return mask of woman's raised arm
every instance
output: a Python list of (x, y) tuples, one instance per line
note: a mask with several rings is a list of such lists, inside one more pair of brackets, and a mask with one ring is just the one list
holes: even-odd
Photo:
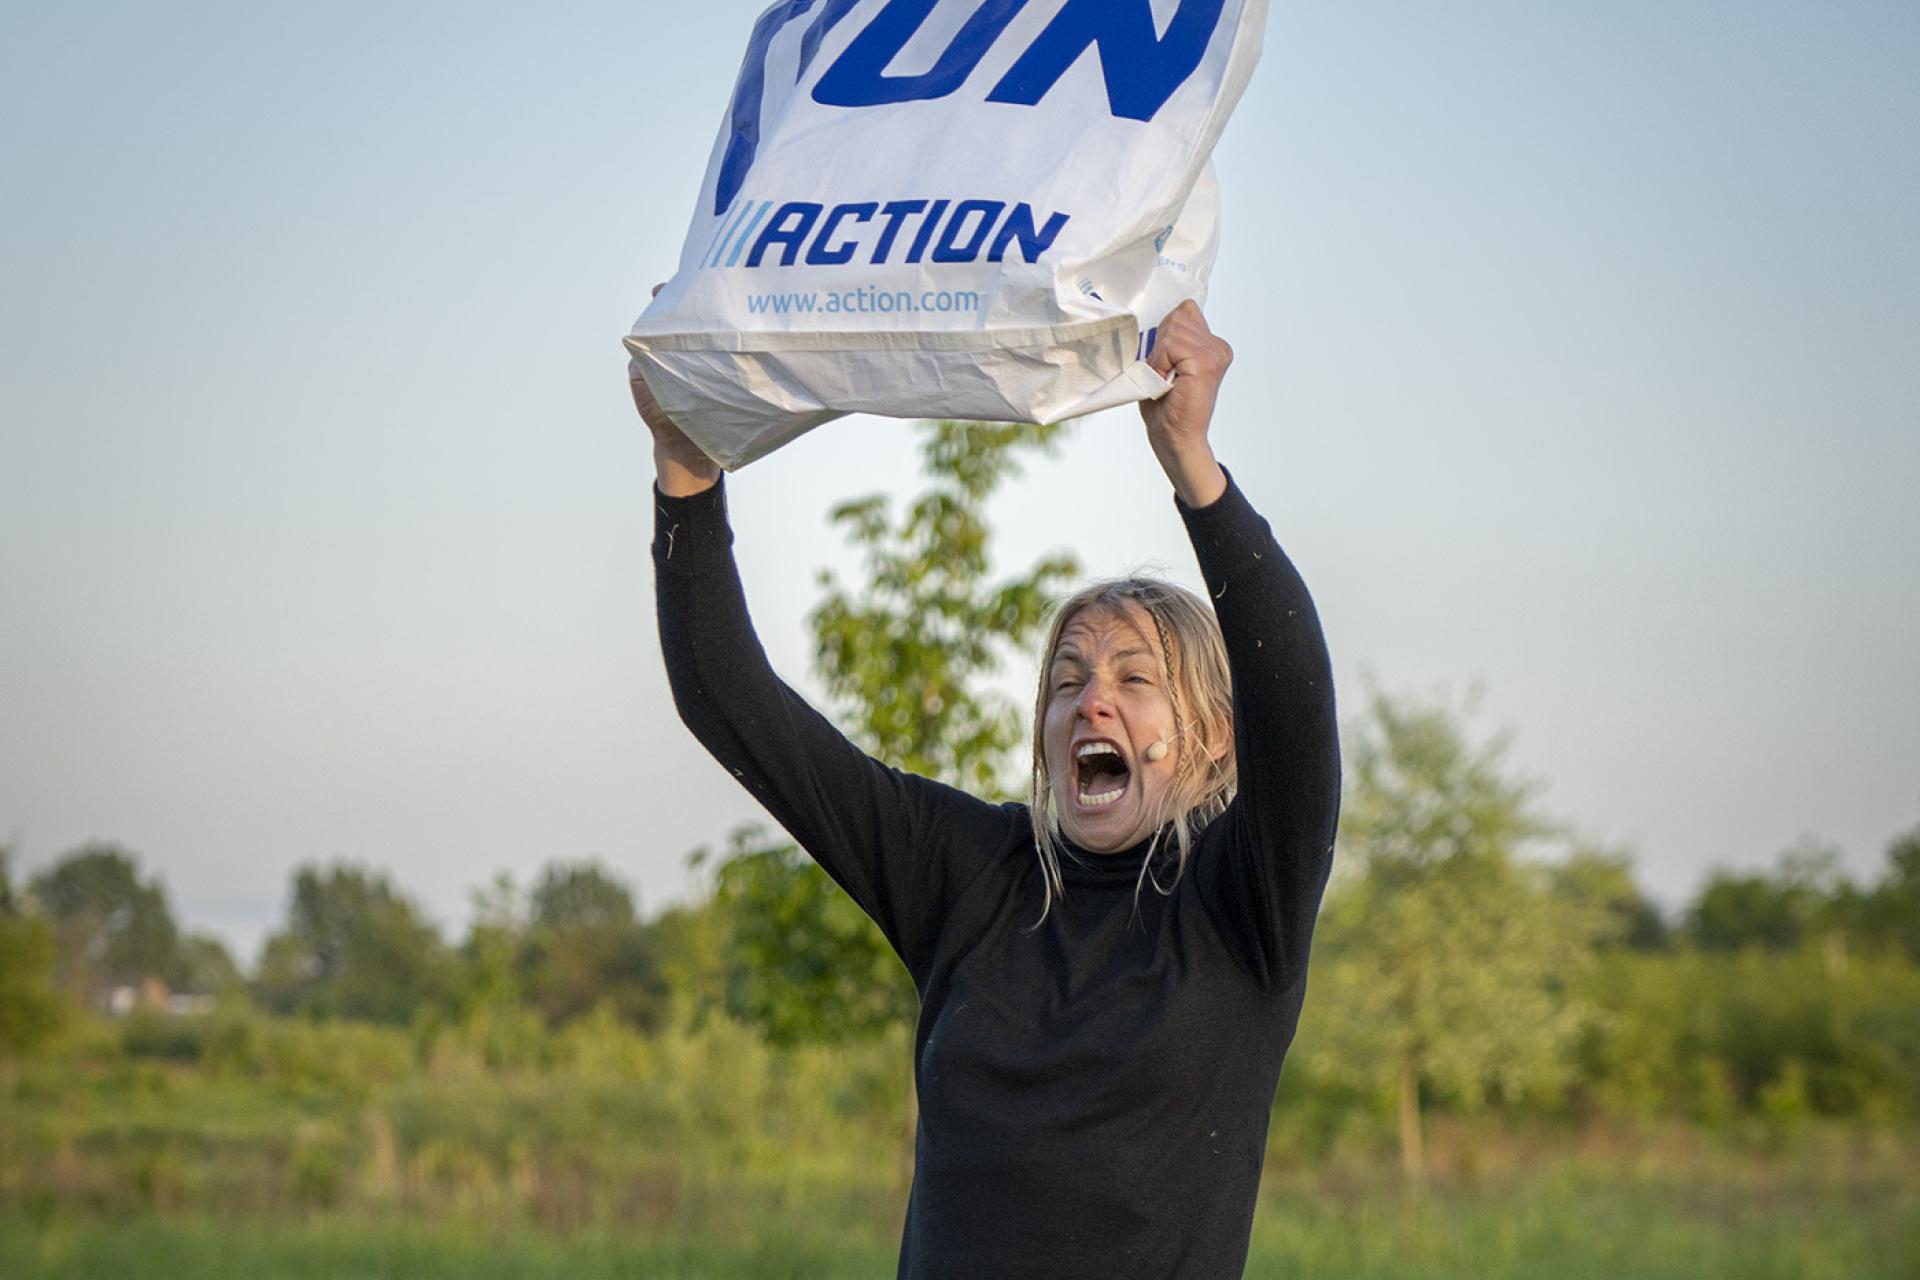
[(1330, 870), (1340, 793), (1340, 762), (1330, 661), (1317, 614), (1303, 581), (1261, 517), (1215, 459), (1207, 434), (1221, 379), (1232, 358), (1231, 348), (1211, 332), (1197, 307), (1188, 302), (1169, 315), (1160, 328), (1150, 364), (1173, 377), (1173, 388), (1160, 400), (1141, 403), (1150, 445), (1173, 485), (1225, 640), (1233, 686), (1233, 726), (1238, 792), (1193, 874), (1213, 916), (1237, 945), (1250, 972), (1274, 989), (1287, 990), (1303, 975), (1317, 911)]
[(877, 923), (918, 981), (923, 978), (948, 907), (978, 868), (979, 851), (1006, 843), (1001, 829), (1019, 825), (1006, 812), (936, 782), (890, 768), (861, 751), (774, 673), (752, 627), (734, 558), (721, 471), (661, 412), (638, 369), (629, 368), (635, 403), (654, 435), (657, 480), (654, 555), (657, 615), (669, 682), (680, 717), (704, 746)]

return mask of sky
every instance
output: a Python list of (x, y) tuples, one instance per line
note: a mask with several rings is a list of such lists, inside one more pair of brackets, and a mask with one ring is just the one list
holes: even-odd
[[(457, 937), (472, 890), (503, 870), (526, 882), (550, 859), (600, 858), (633, 882), (648, 913), (702, 891), (685, 855), (758, 814), (673, 715), (651, 612), (650, 444), (628, 401), (620, 339), (678, 253), (758, 0), (681, 4), (143, 5), (81, 2), (0, 13), (0, 835), (28, 875), (86, 840), (118, 841), (165, 881), (178, 917), (250, 956), (283, 915), (293, 868), (342, 858), (385, 868)], [(1474, 701), (1473, 734), (1511, 733), (1510, 768), (1542, 781), (1541, 809), (1631, 856), (1642, 884), (1672, 908), (1717, 867), (1761, 868), (1806, 837), (1836, 844), (1851, 875), (1873, 879), (1889, 839), (1920, 821), (1920, 11), (1908, 1), (1316, 2), (1273, 5), (1263, 59), (1215, 154), (1224, 218), (1207, 317), (1235, 347), (1213, 443), (1315, 590), (1349, 719), (1369, 693)], [(854, 417), (821, 428), (729, 480), (742, 576), (774, 664), (806, 690), (816, 570), (854, 567), (825, 514), (847, 496), (917, 491), (914, 432), (899, 422)], [(1064, 545), (1094, 574), (1148, 567), (1196, 580), (1169, 492), (1130, 409), (1091, 417), (995, 505), (999, 562), (1010, 571)]]

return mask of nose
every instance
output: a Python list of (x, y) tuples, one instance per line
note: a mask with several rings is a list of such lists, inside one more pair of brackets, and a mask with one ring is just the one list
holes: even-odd
[(1110, 685), (1103, 676), (1094, 675), (1089, 677), (1083, 686), (1076, 707), (1078, 714), (1086, 719), (1104, 718), (1114, 713)]

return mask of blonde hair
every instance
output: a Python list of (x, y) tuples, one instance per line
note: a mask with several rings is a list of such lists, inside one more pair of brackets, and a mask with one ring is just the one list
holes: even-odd
[[(1232, 700), (1229, 667), (1217, 618), (1210, 606), (1193, 592), (1157, 578), (1132, 577), (1094, 582), (1058, 604), (1044, 645), (1033, 722), (1029, 810), (1044, 884), (1043, 909), (1031, 929), (1043, 923), (1056, 896), (1064, 898), (1066, 890), (1060, 867), (1060, 835), (1044, 744), (1044, 726), (1050, 691), (1049, 667), (1066, 626), (1087, 609), (1105, 610), (1133, 620), (1128, 604), (1138, 606), (1150, 620), (1159, 641), (1174, 718), (1175, 777), (1159, 801), (1152, 820), (1154, 831), (1135, 886), (1135, 912), (1144, 885), (1150, 882), (1163, 896), (1171, 893), (1184, 872), (1195, 834), (1226, 809), (1237, 787), (1237, 768), (1232, 743)], [(1169, 831), (1178, 857), (1172, 881), (1163, 887), (1152, 866)]]

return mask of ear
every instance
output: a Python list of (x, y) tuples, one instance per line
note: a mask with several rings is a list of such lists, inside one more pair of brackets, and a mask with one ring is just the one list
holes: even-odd
[(1225, 726), (1217, 741), (1210, 747), (1209, 752), (1211, 759), (1217, 764), (1224, 760), (1233, 749), (1233, 729), (1230, 720)]

